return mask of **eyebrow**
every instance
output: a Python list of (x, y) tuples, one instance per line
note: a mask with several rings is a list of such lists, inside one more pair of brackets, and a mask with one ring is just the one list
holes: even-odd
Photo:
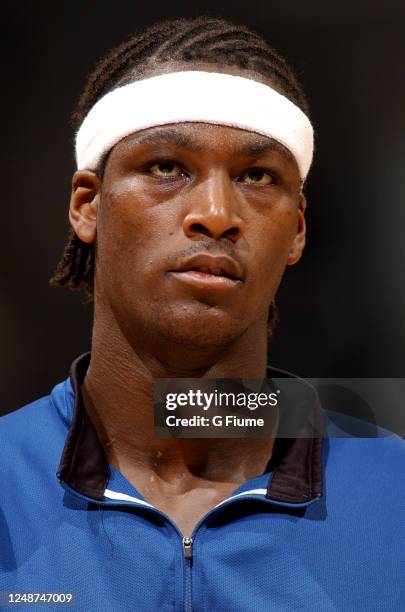
[[(130, 143), (133, 145), (154, 144), (163, 142), (186, 148), (195, 152), (202, 152), (205, 148), (200, 144), (191, 136), (184, 132), (183, 130), (173, 129), (168, 130), (163, 128), (148, 134), (139, 136)], [(238, 156), (257, 157), (271, 151), (275, 151), (282, 154), (290, 160), (294, 159), (292, 154), (287, 148), (277, 141), (269, 137), (256, 134), (256, 140), (236, 148), (234, 153)]]
[(275, 151), (284, 155), (290, 160), (293, 160), (293, 156), (291, 152), (283, 145), (277, 141), (269, 137), (258, 136), (263, 139), (258, 142), (249, 143), (238, 148), (235, 152), (238, 155), (253, 157), (257, 157), (268, 152)]
[(197, 143), (194, 139), (182, 131), (174, 129), (169, 130), (161, 129), (134, 139), (135, 140), (130, 143), (136, 145), (161, 143), (167, 143), (186, 148), (199, 152), (203, 151), (203, 147)]

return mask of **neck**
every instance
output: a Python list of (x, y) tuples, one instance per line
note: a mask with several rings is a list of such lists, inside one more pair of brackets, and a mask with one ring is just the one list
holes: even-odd
[(86, 408), (99, 436), (109, 463), (118, 469), (131, 481), (139, 482), (142, 473), (156, 474), (167, 483), (178, 484), (181, 473), (182, 487), (192, 487), (195, 479), (227, 483), (240, 483), (264, 472), (270, 458), (274, 439), (207, 439), (159, 438), (154, 436), (154, 378), (265, 378), (267, 362), (267, 340), (265, 320), (252, 325), (238, 338), (224, 347), (212, 349), (186, 346), (139, 337), (136, 346), (128, 342), (112, 317), (95, 316), (93, 332), (91, 361), (82, 388)]

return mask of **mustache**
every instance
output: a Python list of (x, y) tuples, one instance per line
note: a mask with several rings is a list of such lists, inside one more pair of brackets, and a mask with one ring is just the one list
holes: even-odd
[(220, 256), (227, 256), (233, 258), (243, 269), (243, 263), (238, 255), (235, 251), (234, 245), (228, 240), (222, 243), (214, 242), (208, 239), (207, 241), (202, 240), (194, 241), (185, 248), (181, 249), (171, 256), (169, 261), (167, 261), (168, 265), (172, 264), (174, 258), (176, 261), (187, 259), (197, 254), (205, 253)]

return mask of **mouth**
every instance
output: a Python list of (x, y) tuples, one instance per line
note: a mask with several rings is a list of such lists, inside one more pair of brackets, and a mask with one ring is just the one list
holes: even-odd
[(225, 276), (207, 273), (197, 270), (186, 270), (177, 272), (173, 270), (170, 274), (174, 279), (185, 285), (186, 285), (199, 292), (220, 293), (228, 292), (241, 285), (242, 281), (230, 278)]
[(173, 271), (176, 272), (186, 272), (190, 271), (215, 276), (221, 276), (233, 280), (243, 280), (243, 272), (239, 263), (227, 256), (214, 256), (203, 253), (202, 254), (198, 254), (184, 261), (180, 262)]
[(176, 269), (170, 271), (171, 275), (178, 280), (203, 289), (222, 290), (228, 290), (236, 287), (242, 284), (244, 275), (240, 265), (234, 260), (226, 256), (215, 256), (204, 254), (199, 254), (179, 263)]

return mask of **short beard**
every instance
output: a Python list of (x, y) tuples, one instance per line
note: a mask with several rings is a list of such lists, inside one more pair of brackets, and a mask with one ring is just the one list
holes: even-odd
[[(153, 327), (159, 334), (160, 338), (164, 339), (168, 342), (173, 342), (186, 348), (205, 349), (219, 349), (224, 348), (241, 336), (249, 326), (249, 321), (242, 325), (239, 320), (226, 317), (225, 322), (223, 314), (215, 311), (215, 307), (201, 305), (202, 312), (201, 317), (188, 317), (186, 311), (182, 317), (182, 314), (177, 312), (169, 317), (166, 309), (163, 317), (162, 312), (154, 313)], [(209, 323), (205, 314), (206, 312), (213, 323)]]

